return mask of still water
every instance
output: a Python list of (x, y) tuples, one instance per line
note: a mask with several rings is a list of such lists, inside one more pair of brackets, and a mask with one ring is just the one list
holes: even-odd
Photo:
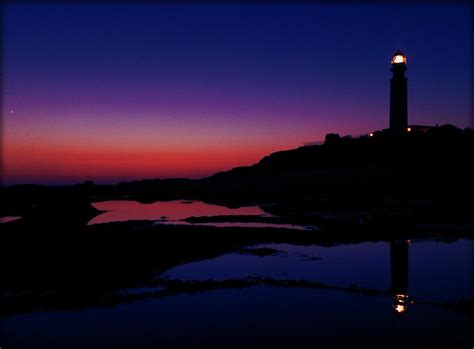
[(261, 257), (245, 253), (236, 253), (228, 254), (212, 259), (181, 265), (169, 270), (165, 274), (167, 278), (187, 280), (204, 280), (211, 279), (220, 280), (258, 276), (277, 279), (310, 280), (336, 286), (349, 287), (354, 286), (384, 290), (388, 290), (398, 282), (403, 284), (403, 293), (409, 295), (411, 301), (448, 301), (474, 297), (474, 268), (473, 264), (474, 240), (460, 240), (445, 242), (430, 240), (421, 240), (386, 242), (368, 242), (328, 247), (318, 246), (297, 246), (289, 244), (269, 244), (254, 246), (254, 248), (270, 248), (277, 251), (274, 255)]
[(279, 348), (298, 347), (345, 348), (472, 348), (474, 317), (440, 306), (440, 302), (453, 301), (474, 297), (473, 266), (474, 244), (472, 240), (435, 241), (419, 240), (352, 244), (329, 247), (282, 244), (270, 244), (249, 247), (275, 249), (275, 254), (262, 257), (249, 253), (248, 249), (211, 259), (180, 265), (156, 277), (185, 280), (227, 280), (258, 276), (276, 279), (310, 280), (341, 287), (354, 286), (387, 290), (383, 295), (367, 295), (333, 289), (311, 289), (300, 287), (283, 287), (257, 286), (240, 289), (220, 289), (189, 294), (179, 294), (158, 299), (148, 298), (112, 307), (95, 307), (74, 311), (54, 311), (16, 315), (0, 319), (1, 340), (0, 345), (4, 348), (175, 348), (197, 347), (218, 348), (264, 347)]
[[(95, 217), (88, 223), (89, 225), (122, 221), (137, 220), (149, 220), (156, 221), (157, 224), (171, 224), (190, 225), (192, 224), (183, 220), (190, 217), (217, 216), (253, 216), (257, 217), (270, 216), (257, 206), (251, 206), (235, 208), (228, 208), (224, 206), (209, 204), (199, 201), (184, 201), (180, 200), (166, 201), (159, 201), (148, 204), (143, 204), (135, 201), (125, 200), (115, 200), (92, 203), (95, 208), (104, 212)], [(203, 225), (221, 227), (275, 228), (281, 228), (303, 230), (314, 229), (314, 227), (309, 227), (300, 225), (267, 223), (261, 222), (234, 222), (193, 223), (193, 225)]]
[(166, 201), (160, 201), (148, 204), (143, 204), (135, 201), (125, 200), (115, 200), (92, 203), (97, 210), (106, 211), (92, 219), (88, 224), (94, 224), (133, 220), (157, 220), (178, 221), (190, 217), (204, 216), (235, 215), (262, 215), (265, 213), (257, 206), (252, 206), (236, 208), (228, 208), (223, 206), (210, 204), (198, 201), (184, 201), (180, 200)]

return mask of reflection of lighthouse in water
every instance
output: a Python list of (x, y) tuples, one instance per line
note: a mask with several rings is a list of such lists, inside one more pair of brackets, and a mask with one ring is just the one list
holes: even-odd
[(391, 289), (393, 297), (393, 307), (396, 313), (403, 313), (407, 311), (408, 301), (408, 256), (409, 240), (398, 240), (390, 243), (391, 273)]

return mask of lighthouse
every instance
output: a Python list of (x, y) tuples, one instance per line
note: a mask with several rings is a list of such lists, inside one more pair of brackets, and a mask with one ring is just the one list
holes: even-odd
[(390, 81), (390, 131), (398, 133), (405, 132), (408, 128), (407, 94), (407, 78), (405, 77), (406, 65), (406, 57), (399, 49), (394, 55), (391, 61), (391, 71), (393, 75)]

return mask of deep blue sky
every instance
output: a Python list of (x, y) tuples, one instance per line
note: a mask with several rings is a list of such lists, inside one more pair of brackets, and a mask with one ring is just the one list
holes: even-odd
[[(5, 13), (5, 137), (11, 150), (11, 159), (24, 159), (11, 165), (17, 175), (38, 171), (60, 171), (53, 166), (28, 164), (29, 145), (37, 149), (64, 148), (62, 153), (48, 153), (53, 164), (82, 150), (108, 164), (103, 170), (103, 177), (109, 171), (126, 176), (128, 171), (117, 172), (114, 161), (123, 157), (125, 151), (143, 152), (145, 148), (160, 153), (163, 167), (143, 169), (143, 175), (202, 175), (231, 166), (253, 162), (270, 151), (297, 146), (304, 142), (323, 138), (325, 133), (358, 134), (388, 126), (390, 57), (399, 48), (408, 56), (409, 100), (409, 122), (420, 124), (451, 123), (461, 127), (469, 126), (470, 111), (471, 27), (470, 8), (466, 5), (334, 5), (318, 4), (292, 5), (183, 5), (124, 4), (42, 5), (7, 5)], [(197, 150), (208, 155), (207, 166), (186, 166)], [(78, 172), (65, 161), (60, 169), (65, 175)], [(80, 166), (97, 172), (97, 166), (83, 161)], [(45, 155), (38, 150), (35, 156), (45, 159)]]

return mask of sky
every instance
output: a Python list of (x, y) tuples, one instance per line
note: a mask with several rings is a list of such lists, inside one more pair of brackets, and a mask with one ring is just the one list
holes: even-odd
[(288, 4), (252, 5), (116, 3), (118, 4), (93, 4), (27, 4), (5, 5), (3, 43), (4, 54), (2, 155), (4, 184), (25, 183), (53, 184), (74, 183), (90, 180), (100, 183), (115, 183), (123, 180), (177, 177), (199, 178), (237, 166), (250, 165), (272, 152), (298, 147), (307, 142), (323, 140), (328, 132), (357, 135), (388, 127), (390, 59), (398, 48), (407, 56), (410, 124), (453, 124), (462, 128), (470, 126), (471, 21), (469, 5), (410, 5)]

